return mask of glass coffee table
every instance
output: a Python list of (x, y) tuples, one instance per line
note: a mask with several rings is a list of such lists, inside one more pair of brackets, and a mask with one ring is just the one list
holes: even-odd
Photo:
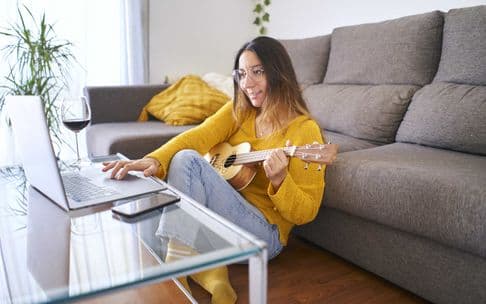
[[(182, 198), (179, 202), (131, 220), (116, 217), (110, 209), (113, 203), (98, 206), (67, 213), (27, 184), (21, 167), (1, 167), (0, 172), (0, 303), (41, 303), (73, 301), (105, 293), (173, 279), (193, 303), (197, 301), (183, 288), (176, 278), (220, 266), (240, 262), (247, 262), (249, 269), (249, 297), (251, 303), (266, 303), (267, 289), (267, 253), (266, 244), (169, 186), (166, 191), (175, 193)], [(172, 262), (166, 262), (167, 244), (171, 236), (193, 246), (197, 253)]]

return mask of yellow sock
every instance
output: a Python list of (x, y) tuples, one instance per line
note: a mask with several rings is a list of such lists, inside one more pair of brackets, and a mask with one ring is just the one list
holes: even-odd
[(226, 266), (223, 266), (201, 272), (196, 274), (190, 275), (192, 279), (200, 285), (207, 291), (212, 295), (211, 300), (211, 304), (232, 304), (236, 302), (237, 296), (229, 280), (228, 270)]
[[(167, 246), (167, 252), (165, 260), (167, 263), (171, 262), (186, 258), (189, 256), (195, 255), (198, 253), (191, 248), (192, 247), (187, 246), (180, 242), (175, 239), (170, 239)], [(186, 276), (177, 278), (186, 289), (189, 292), (191, 292)]]
[[(192, 279), (212, 295), (211, 300), (211, 304), (232, 304), (236, 302), (237, 296), (229, 280), (228, 270), (226, 266), (222, 266), (195, 274), (189, 275)], [(174, 261), (198, 254), (194, 249), (175, 239), (170, 239), (168, 243), (167, 249), (166, 262)], [(180, 277), (179, 280), (190, 293), (191, 291), (186, 277)]]

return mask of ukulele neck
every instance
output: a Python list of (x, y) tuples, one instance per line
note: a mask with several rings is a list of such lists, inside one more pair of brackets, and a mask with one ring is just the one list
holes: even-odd
[[(240, 153), (236, 155), (233, 165), (240, 165), (254, 163), (263, 161), (274, 151), (278, 149), (269, 149), (267, 150), (263, 150), (244, 153)], [(285, 154), (290, 157), (294, 156), (295, 152), (297, 148), (296, 146), (289, 146), (291, 147), (286, 147), (282, 148)]]

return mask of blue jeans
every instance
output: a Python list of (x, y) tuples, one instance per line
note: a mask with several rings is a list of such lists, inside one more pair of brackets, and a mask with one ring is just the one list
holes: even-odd
[(282, 246), (279, 239), (279, 232), (277, 226), (270, 224), (259, 210), (246, 200), (223, 178), (214, 169), (210, 164), (195, 151), (191, 150), (182, 150), (174, 156), (171, 162), (168, 174), (168, 183), (206, 207), (259, 238), (267, 243), (268, 255), (269, 259), (278, 255), (282, 249)]

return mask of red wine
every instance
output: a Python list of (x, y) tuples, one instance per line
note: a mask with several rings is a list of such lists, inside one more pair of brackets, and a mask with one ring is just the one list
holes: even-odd
[(73, 119), (71, 120), (63, 120), (63, 124), (69, 129), (72, 131), (77, 132), (81, 130), (87, 126), (89, 124), (90, 120), (90, 119), (85, 120), (83, 119)]

